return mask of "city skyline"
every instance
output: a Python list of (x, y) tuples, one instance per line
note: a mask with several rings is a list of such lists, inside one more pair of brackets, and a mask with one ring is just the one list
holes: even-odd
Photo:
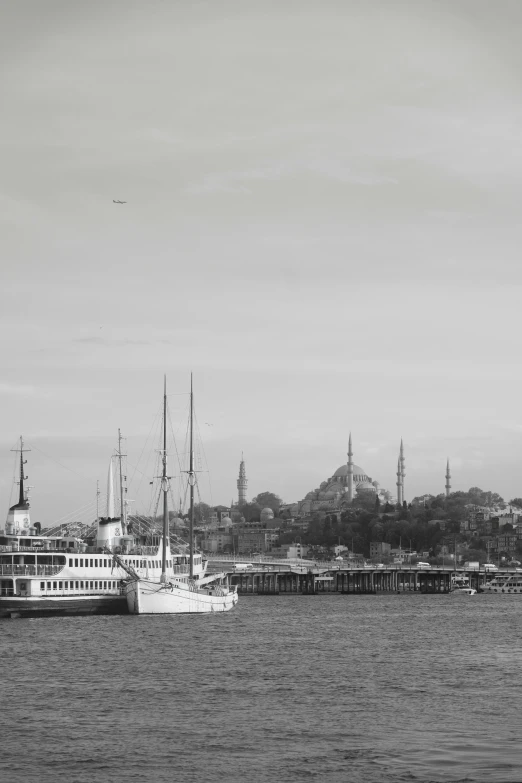
[[(98, 500), (102, 514), (105, 506), (105, 489), (107, 468), (110, 460), (117, 459), (116, 446), (107, 454), (99, 476), (93, 480), (76, 472), (77, 461), (89, 464), (106, 444), (92, 441), (90, 453), (70, 458), (45, 452), (36, 444), (24, 439), (27, 481), (26, 486), (30, 487), (31, 514), (34, 520), (46, 525), (60, 520), (90, 522), (95, 518), (98, 483), (100, 492)], [(229, 494), (218, 492), (212, 479), (213, 470), (208, 468), (216, 445), (206, 448), (198, 441), (196, 448), (198, 472), (199, 499), (211, 506), (230, 506), (230, 500), (237, 504), (239, 472), (243, 464), (247, 485), (253, 489), (246, 492), (246, 501), (250, 502), (261, 492), (270, 491), (280, 496), (284, 503), (297, 503), (341, 466), (347, 463), (347, 455), (336, 464), (323, 466), (321, 474), (312, 476), (310, 463), (303, 459), (301, 465), (308, 469), (297, 476), (288, 475), (287, 479), (276, 478), (270, 483), (265, 483), (250, 472), (265, 462), (253, 455), (252, 466), (243, 452), (235, 464), (235, 474), (221, 480), (231, 488)], [(442, 460), (437, 477), (434, 472), (434, 456), (413, 449), (413, 453), (404, 443), (409, 475), (413, 481), (412, 487), (408, 481), (404, 498), (408, 504), (414, 498), (425, 494), (440, 495), (447, 494), (448, 457)], [(157, 449), (153, 448), (149, 438), (150, 453), (141, 455), (142, 461), (138, 464), (130, 453), (130, 460), (123, 465), (128, 479), (129, 513), (151, 514), (155, 505), (156, 491), (149, 484), (157, 472), (151, 465), (157, 455)], [(360, 465), (374, 481), (378, 481), (382, 490), (389, 490), (395, 500), (396, 465), (397, 443), (393, 454), (393, 444), (387, 444), (376, 460), (376, 453), (367, 449), (363, 459), (358, 459), (357, 444), (354, 440), (353, 462)], [(5, 515), (18, 496), (19, 457), (17, 440), (9, 456), (9, 470), (4, 476)], [(184, 459), (184, 452), (178, 440), (175, 449), (170, 437), (169, 462), (173, 493), (172, 511), (178, 509), (177, 501), (184, 495), (180, 485), (184, 475), (176, 458)], [(451, 492), (466, 491), (473, 486), (499, 493), (507, 503), (512, 498), (518, 496), (516, 492), (504, 493), (496, 486), (491, 486), (484, 481), (455, 481), (452, 462), (449, 458), (451, 469)], [(370, 469), (369, 465), (383, 465), (384, 456), (389, 456), (395, 468), (387, 467), (388, 483)], [(136, 438), (123, 437), (123, 451), (128, 453), (129, 441), (138, 445)], [(12, 479), (10, 498), (8, 497), (5, 476), (10, 472)], [(119, 498), (119, 479), (115, 480), (115, 491)], [(57, 500), (55, 487), (59, 484), (62, 488)], [(294, 495), (289, 495), (285, 488), (294, 487)], [(229, 462), (220, 466), (221, 477)], [(416, 453), (420, 459), (417, 467), (414, 460)], [(482, 475), (480, 469), (469, 477)], [(143, 449), (144, 442), (140, 439), (138, 448)], [(1, 462), (6, 466), (5, 454)]]

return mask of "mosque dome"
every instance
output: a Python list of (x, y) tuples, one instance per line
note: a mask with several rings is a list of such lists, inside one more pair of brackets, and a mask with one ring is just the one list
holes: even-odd
[(377, 493), (377, 489), (376, 488), (371, 482), (367, 481), (363, 481), (357, 485), (357, 492), (368, 492)]
[(233, 525), (232, 519), (230, 517), (226, 516), (221, 518), (221, 526), (223, 526), (228, 527)]
[(274, 518), (274, 513), (272, 509), (268, 507), (267, 507), (263, 509), (262, 510), (260, 514), (261, 521), (267, 521)]
[[(343, 464), (334, 472), (334, 477), (344, 477), (348, 475), (348, 468), (347, 464)], [(364, 470), (360, 466), (353, 464), (353, 476), (367, 476)]]

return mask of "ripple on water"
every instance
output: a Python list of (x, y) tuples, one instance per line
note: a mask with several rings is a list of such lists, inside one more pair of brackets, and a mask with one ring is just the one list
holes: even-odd
[(522, 780), (519, 707), (522, 688), (518, 675), (521, 597), (481, 596), (459, 604), (447, 596), (329, 596), (313, 597), (294, 596), (243, 598), (233, 613), (217, 616), (79, 618), (6, 621), (2, 623), (4, 674), (0, 688), (3, 721), (0, 777), (11, 783), (38, 779), (39, 783), (119, 783), (137, 781), (200, 783), (206, 778), (233, 783), (266, 783), (315, 780), (327, 783), (358, 780), (367, 783), (445, 782), (504, 783)]

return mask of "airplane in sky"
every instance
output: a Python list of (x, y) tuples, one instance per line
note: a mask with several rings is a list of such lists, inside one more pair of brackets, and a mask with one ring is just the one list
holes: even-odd
[(127, 203), (126, 201), (114, 200), (113, 198), (113, 203), (119, 204), (123, 204)]

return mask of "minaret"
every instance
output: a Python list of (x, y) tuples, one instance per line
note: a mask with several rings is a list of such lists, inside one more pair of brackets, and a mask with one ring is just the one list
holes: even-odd
[(402, 507), (403, 497), (402, 476), (401, 469), (400, 456), (397, 463), (397, 484), (396, 482), (397, 490), (397, 505)]
[(401, 482), (401, 506), (405, 499), (404, 497), (405, 471), (405, 463), (403, 441), (401, 437), (400, 451), (399, 462), (400, 460)]
[(450, 496), (451, 490), (451, 482), (450, 484), (451, 478), (450, 468), (449, 457), (447, 460), (446, 478), (445, 491), (446, 497)]
[(242, 506), (247, 503), (247, 498), (246, 494), (247, 490), (247, 483), (248, 483), (246, 475), (245, 463), (243, 453), (242, 454), (239, 471), (239, 476), (237, 481), (238, 495), (238, 506)]
[(348, 502), (352, 504), (353, 498), (353, 459), (352, 442), (351, 431), (349, 435), (348, 448), (348, 454), (347, 452), (348, 460), (347, 466), (348, 470), (347, 477), (347, 482)]

